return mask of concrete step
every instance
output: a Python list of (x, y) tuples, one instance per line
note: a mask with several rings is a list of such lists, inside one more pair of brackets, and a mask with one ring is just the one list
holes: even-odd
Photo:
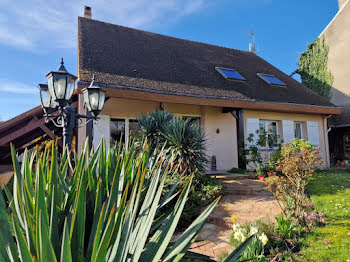
[(221, 181), (238, 180), (247, 179), (251, 179), (251, 176), (248, 174), (225, 173), (226, 174), (221, 174), (215, 175), (217, 179)]
[(262, 182), (258, 180), (246, 179), (232, 179), (231, 177), (227, 177), (224, 179), (219, 179), (219, 181), (224, 187), (224, 193), (230, 195), (245, 195), (260, 196), (258, 195), (264, 196), (268, 196), (273, 195), (266, 189), (266, 185)]
[(273, 194), (265, 189), (259, 189), (261, 190), (255, 189), (240, 189), (234, 188), (236, 189), (228, 188), (224, 188), (224, 194), (227, 195), (236, 195), (253, 196), (273, 196)]

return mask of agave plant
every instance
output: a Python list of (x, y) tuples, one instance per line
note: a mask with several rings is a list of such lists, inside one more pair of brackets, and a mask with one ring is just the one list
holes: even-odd
[[(86, 143), (80, 156), (74, 156), (74, 161), (71, 161), (68, 152), (59, 158), (56, 145), (41, 154), (24, 152), (21, 168), (13, 146), (12, 153), (14, 169), (13, 192), (5, 188), (7, 203), (0, 191), (0, 245), (0, 261), (107, 261), (179, 261), (187, 256), (208, 259), (187, 251), (201, 230), (206, 219), (218, 201), (218, 199), (209, 205), (197, 219), (173, 242), (173, 236), (188, 195), (192, 178), (190, 177), (184, 187), (178, 190), (175, 185), (165, 197), (161, 196), (171, 159), (165, 158), (162, 151), (157, 152), (157, 156), (151, 156), (146, 142), (137, 151), (132, 144), (127, 150), (120, 147), (107, 150), (104, 142), (94, 151), (89, 151)], [(236, 261), (248, 243), (248, 240), (228, 257), (226, 261)], [(165, 205), (169, 206), (168, 212), (162, 214), (158, 211)]]
[(182, 172), (186, 170), (188, 173), (192, 173), (197, 169), (202, 172), (207, 161), (207, 157), (205, 153), (206, 138), (201, 128), (195, 124), (190, 123), (189, 121), (175, 116), (165, 110), (157, 110), (159, 111), (154, 111), (148, 115), (144, 115), (138, 119), (141, 129), (141, 133), (150, 140), (152, 145), (154, 148), (158, 145), (164, 145), (170, 155), (174, 157), (173, 170)]

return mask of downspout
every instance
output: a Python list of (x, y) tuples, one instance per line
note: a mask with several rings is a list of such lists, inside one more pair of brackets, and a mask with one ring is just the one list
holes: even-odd
[(331, 126), (329, 129), (328, 127), (327, 120), (333, 115), (329, 115), (325, 117), (324, 118), (324, 128), (325, 134), (324, 132), (325, 139), (326, 155), (326, 163), (327, 167), (330, 167), (330, 160), (329, 143), (329, 139), (328, 134), (331, 130)]
[(237, 140), (237, 147), (238, 167), (242, 169), (246, 169), (246, 165), (241, 156), (241, 150), (244, 149), (244, 136), (243, 117), (243, 113), (242, 109), (236, 109), (236, 110), (235, 114), (233, 110), (230, 111), (231, 115), (235, 118), (236, 122)]

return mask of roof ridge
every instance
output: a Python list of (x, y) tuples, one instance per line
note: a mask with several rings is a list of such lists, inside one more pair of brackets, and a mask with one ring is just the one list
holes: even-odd
[(236, 51), (249, 54), (255, 55), (259, 57), (258, 55), (252, 52), (244, 50), (233, 48), (228, 47), (199, 41), (188, 39), (172, 36), (162, 34), (149, 31), (140, 29), (138, 29), (126, 26), (115, 24), (94, 19), (87, 18), (79, 16), (78, 15), (78, 19), (82, 19), (90, 21), (92, 21), (104, 24), (122, 28), (134, 31), (143, 32), (143, 33), (152, 34), (166, 38), (168, 38), (182, 41), (195, 43), (220, 48)]

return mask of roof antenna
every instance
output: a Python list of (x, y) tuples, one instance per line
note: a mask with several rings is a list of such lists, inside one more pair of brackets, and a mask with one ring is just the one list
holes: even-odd
[(250, 31), (245, 30), (243, 31), (251, 36), (251, 38), (252, 38), (250, 43), (249, 44), (249, 52), (256, 53), (255, 42), (255, 35), (254, 33)]

